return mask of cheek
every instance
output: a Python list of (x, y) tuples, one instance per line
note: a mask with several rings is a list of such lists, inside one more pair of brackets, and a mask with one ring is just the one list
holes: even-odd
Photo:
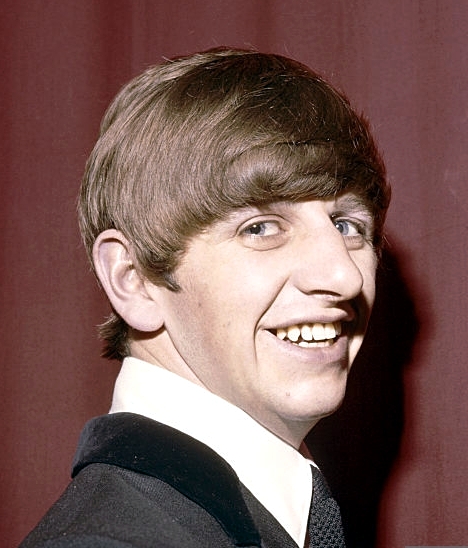
[(375, 300), (376, 290), (375, 279), (375, 275), (367, 277), (364, 281), (363, 290), (363, 294), (369, 310), (372, 309)]
[(196, 288), (192, 286), (193, 293), (199, 296), (199, 306), (207, 312), (216, 315), (225, 315), (232, 318), (229, 314), (246, 314), (255, 307), (255, 303), (262, 300), (262, 295), (268, 292), (269, 284), (272, 274), (268, 275), (269, 271), (265, 264), (248, 261), (231, 261), (226, 262), (214, 270), (211, 265), (207, 267), (203, 276), (203, 283), (198, 283)]
[(369, 309), (369, 311), (372, 307), (375, 299), (375, 288), (377, 264), (377, 258), (374, 252), (369, 250), (361, 259), (357, 264), (362, 276), (363, 282), (362, 293)]
[(196, 345), (197, 347), (206, 346), (217, 346), (226, 336), (229, 332), (232, 321), (238, 314), (233, 304), (235, 300), (235, 289), (224, 282), (222, 276), (211, 273), (202, 277), (188, 271), (183, 279), (178, 280), (182, 291), (172, 296), (170, 308), (171, 312), (171, 325), (173, 333), (184, 333), (184, 346)]
[(288, 276), (284, 271), (285, 260), (260, 254), (248, 253), (237, 255), (236, 252), (214, 254), (204, 248), (202, 253), (197, 254), (197, 260), (186, 261), (176, 274), (176, 279), (181, 288), (180, 292), (173, 296), (177, 310), (173, 317), (173, 321), (190, 331), (186, 336), (192, 339), (194, 332), (199, 340), (215, 346), (233, 344), (238, 350), (239, 340), (248, 341), (254, 337), (256, 326), (264, 314), (275, 300)]

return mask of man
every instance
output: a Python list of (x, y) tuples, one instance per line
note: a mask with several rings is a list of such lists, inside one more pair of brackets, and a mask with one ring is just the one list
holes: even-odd
[(72, 484), (23, 545), (57, 547), (205, 547), (253, 546), (272, 547), (344, 546), (339, 513), (314, 464), (300, 453), (302, 440), (320, 419), (334, 412), (343, 400), (349, 369), (362, 343), (374, 298), (375, 274), (389, 194), (383, 166), (364, 121), (354, 113), (346, 99), (303, 65), (277, 55), (221, 49), (171, 61), (150, 69), (123, 88), (105, 115), (99, 139), (88, 162), (81, 193), (80, 220), (84, 240), (98, 278), (114, 312), (102, 328), (106, 357), (123, 359), (109, 415), (93, 419), (84, 429), (75, 459)]

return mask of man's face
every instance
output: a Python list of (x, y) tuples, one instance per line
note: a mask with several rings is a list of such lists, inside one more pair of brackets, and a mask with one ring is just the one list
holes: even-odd
[(372, 245), (373, 222), (370, 212), (354, 194), (344, 194), (335, 199), (276, 203), (260, 208), (246, 208), (234, 211), (229, 217), (210, 226), (207, 230), (193, 238), (181, 263), (175, 271), (175, 277), (181, 288), (179, 293), (163, 290), (162, 304), (165, 322), (163, 332), (154, 339), (148, 349), (155, 362), (199, 384), (241, 408), (278, 436), (296, 446), (319, 419), (332, 413), (342, 401), (350, 367), (361, 345), (374, 298), (376, 258)]

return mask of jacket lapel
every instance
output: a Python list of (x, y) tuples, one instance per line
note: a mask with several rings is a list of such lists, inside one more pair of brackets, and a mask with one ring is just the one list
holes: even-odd
[(218, 455), (206, 445), (175, 429), (137, 414), (129, 413), (117, 413), (94, 418), (87, 423), (81, 435), (73, 464), (72, 476), (77, 475), (81, 469), (92, 463), (103, 463), (117, 466), (155, 477), (171, 486), (201, 506), (213, 516), (238, 546), (261, 546), (260, 536), (242, 496), (238, 477), (230, 466)]

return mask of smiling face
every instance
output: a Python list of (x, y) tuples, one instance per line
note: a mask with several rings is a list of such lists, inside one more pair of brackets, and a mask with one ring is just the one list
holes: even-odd
[(158, 292), (165, 325), (157, 336), (132, 341), (132, 354), (162, 366), (204, 387), (241, 408), (275, 434), (296, 447), (317, 421), (335, 411), (343, 399), (349, 370), (362, 342), (374, 298), (376, 258), (372, 243), (373, 226), (371, 213), (354, 194), (345, 194), (335, 199), (276, 203), (258, 208), (250, 207), (236, 210), (227, 218), (214, 224), (191, 240), (184, 257), (174, 273), (181, 290), (176, 292), (149, 284), (148, 292)]

